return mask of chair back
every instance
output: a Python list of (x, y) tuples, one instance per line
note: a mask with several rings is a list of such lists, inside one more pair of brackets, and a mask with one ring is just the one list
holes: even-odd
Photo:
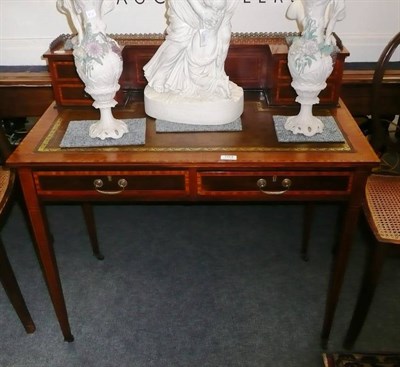
[(371, 140), (371, 144), (376, 152), (382, 152), (385, 142), (385, 130), (381, 122), (381, 115), (385, 112), (381, 110), (381, 93), (383, 78), (387, 69), (390, 59), (400, 43), (400, 31), (391, 39), (382, 52), (379, 59), (373, 76), (372, 95), (372, 100), (371, 131), (372, 135)]

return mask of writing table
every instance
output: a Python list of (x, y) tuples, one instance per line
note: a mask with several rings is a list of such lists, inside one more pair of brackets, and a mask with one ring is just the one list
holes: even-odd
[[(52, 243), (49, 234), (43, 203), (50, 201), (170, 201), (193, 202), (235, 201), (339, 201), (344, 203), (345, 210), (341, 226), (338, 248), (333, 260), (322, 332), (322, 342), (327, 343), (345, 271), (352, 238), (355, 231), (366, 179), (372, 167), (378, 163), (378, 159), (347, 109), (340, 100), (338, 107), (327, 109), (315, 109), (316, 114), (333, 116), (346, 141), (337, 143), (278, 143), (273, 123), (273, 115), (294, 115), (298, 111), (294, 108), (270, 108), (258, 93), (246, 93), (245, 109), (242, 118), (242, 132), (156, 133), (154, 119), (146, 119), (146, 145), (102, 148), (60, 148), (59, 145), (70, 120), (98, 120), (98, 111), (90, 107), (57, 108), (55, 104), (51, 105), (6, 162), (18, 172), (29, 215), (38, 249), (38, 255), (54, 308), (65, 340), (73, 341)], [(113, 109), (117, 118), (134, 118), (145, 117), (143, 102), (139, 99), (130, 102), (127, 106)], [(95, 184), (99, 179), (103, 184), (100, 190)]]

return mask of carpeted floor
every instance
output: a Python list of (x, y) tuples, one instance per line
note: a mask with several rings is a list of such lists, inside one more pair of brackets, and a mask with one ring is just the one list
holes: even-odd
[[(319, 336), (321, 330), (337, 210), (335, 204), (318, 206), (312, 236), (309, 262), (304, 262), (299, 255), (302, 213), (302, 205), (178, 205), (143, 205), (96, 205), (95, 210), (101, 247), (106, 259), (102, 262), (92, 256), (80, 208), (76, 205), (51, 205), (47, 209), (73, 334), (76, 340), (72, 343), (64, 343), (20, 210), (15, 207), (1, 235), (37, 328), (34, 334), (26, 335), (4, 293), (0, 288), (0, 367), (295, 367), (323, 367)], [(355, 351), (399, 351), (400, 347), (400, 292), (400, 258), (392, 258), (386, 263), (380, 286), (367, 323), (355, 347)], [(357, 236), (327, 351), (339, 351), (351, 314), (359, 284), (364, 255), (363, 236), (361, 232)]]
[(324, 361), (325, 367), (400, 367), (400, 354), (386, 353), (375, 354), (369, 353), (324, 353), (323, 357)]

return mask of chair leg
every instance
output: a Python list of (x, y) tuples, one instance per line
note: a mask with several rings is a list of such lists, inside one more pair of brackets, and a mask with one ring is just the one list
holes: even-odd
[(91, 244), (93, 253), (96, 258), (100, 260), (103, 260), (104, 258), (103, 254), (100, 252), (98, 240), (97, 235), (95, 220), (92, 205), (89, 203), (85, 202), (81, 204), (81, 205), (86, 225), (88, 231), (89, 237)]
[(314, 204), (309, 202), (305, 204), (303, 218), (304, 218), (303, 223), (302, 243), (301, 250), (301, 256), (304, 261), (308, 261), (309, 259), (309, 255), (308, 251), (310, 239), (312, 223), (313, 218), (314, 214)]
[(7, 295), (17, 314), (27, 333), (33, 333), (36, 328), (25, 302), (8, 258), (3, 244), (0, 238), (0, 279), (3, 286)]
[(343, 345), (344, 349), (351, 349), (360, 333), (367, 316), (381, 272), (386, 252), (386, 246), (376, 242), (369, 254), (364, 272), (363, 279), (359, 294), (350, 324)]

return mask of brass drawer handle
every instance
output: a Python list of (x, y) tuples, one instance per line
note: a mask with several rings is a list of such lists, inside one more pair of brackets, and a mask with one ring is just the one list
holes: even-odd
[(127, 187), (128, 183), (126, 179), (120, 178), (117, 183), (119, 188), (121, 188), (121, 190), (111, 191), (101, 190), (101, 186), (102, 188), (104, 184), (102, 180), (100, 179), (95, 179), (93, 182), (96, 191), (102, 194), (109, 195), (114, 195), (122, 193), (125, 189)]
[(283, 194), (290, 189), (292, 182), (289, 178), (286, 178), (282, 180), (281, 184), (284, 189), (285, 190), (277, 191), (268, 191), (263, 189), (267, 186), (267, 183), (265, 179), (262, 178), (257, 180), (257, 186), (260, 190), (263, 193), (269, 195), (281, 195)]

